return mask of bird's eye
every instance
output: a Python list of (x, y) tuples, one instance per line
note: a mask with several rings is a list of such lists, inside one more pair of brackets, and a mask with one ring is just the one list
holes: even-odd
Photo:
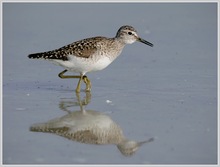
[(132, 32), (128, 32), (129, 35), (132, 35)]

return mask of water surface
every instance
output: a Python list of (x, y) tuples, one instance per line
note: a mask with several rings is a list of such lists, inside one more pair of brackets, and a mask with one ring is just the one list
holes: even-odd
[[(3, 164), (217, 164), (217, 3), (129, 3), (92, 4), (68, 3), (3, 3), (3, 126)], [(62, 80), (56, 75), (62, 71), (62, 67), (56, 66), (47, 61), (31, 60), (27, 58), (27, 54), (55, 49), (80, 39), (99, 35), (113, 37), (120, 26), (126, 24), (134, 26), (141, 37), (154, 44), (154, 48), (138, 43), (126, 46), (120, 57), (107, 68), (99, 72), (88, 74), (92, 82), (91, 98), (85, 109), (105, 114), (120, 127), (126, 137), (136, 141), (144, 141), (153, 137), (154, 141), (144, 144), (131, 156), (124, 156), (113, 143), (101, 145), (80, 143), (54, 134), (35, 132), (29, 130), (34, 123), (46, 122), (52, 119), (62, 117), (68, 113), (59, 108), (63, 101), (70, 108), (71, 112), (79, 111), (80, 107), (76, 105), (77, 97), (74, 91), (78, 80)], [(80, 95), (83, 100), (86, 95), (84, 91)]]

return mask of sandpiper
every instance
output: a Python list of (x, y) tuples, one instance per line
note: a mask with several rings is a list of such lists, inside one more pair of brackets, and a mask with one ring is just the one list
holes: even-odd
[[(109, 38), (100, 36), (89, 38), (74, 42), (70, 44), (54, 50), (45, 52), (31, 54), (27, 56), (32, 59), (44, 59), (52, 61), (52, 62), (65, 68), (66, 69), (57, 75), (62, 79), (69, 78), (80, 78), (76, 88), (76, 92), (80, 92), (80, 87), (82, 79), (86, 85), (86, 91), (91, 91), (91, 83), (87, 76), (85, 75), (86, 73), (101, 70), (105, 68), (115, 60), (119, 56), (123, 49), (126, 44), (131, 44), (137, 41), (141, 42), (152, 47), (153, 47), (153, 44), (139, 37), (136, 30), (132, 26), (126, 25), (119, 28), (115, 37), (113, 38)], [(68, 75), (64, 75), (67, 71), (76, 72), (81, 75), (76, 75), (72, 76)]]

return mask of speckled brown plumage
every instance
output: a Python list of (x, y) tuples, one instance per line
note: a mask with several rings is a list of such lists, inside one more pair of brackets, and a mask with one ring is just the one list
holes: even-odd
[(73, 55), (79, 57), (88, 58), (96, 52), (97, 52), (98, 49), (100, 49), (102, 44), (109, 40), (110, 44), (112, 40), (113, 39), (102, 37), (92, 37), (94, 38), (89, 38), (75, 42), (71, 44), (64, 46), (58, 49), (46, 52), (44, 52), (31, 54), (27, 57), (34, 59), (58, 59), (66, 61), (68, 60), (67, 56), (69, 55)]

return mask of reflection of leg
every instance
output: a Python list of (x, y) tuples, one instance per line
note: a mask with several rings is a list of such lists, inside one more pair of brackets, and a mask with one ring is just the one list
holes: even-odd
[(89, 104), (91, 100), (91, 92), (86, 92), (85, 103), (85, 105)]
[(91, 99), (91, 92), (86, 92), (86, 96), (82, 99), (81, 100), (80, 93), (81, 92), (76, 92), (77, 101), (80, 106), (82, 105), (86, 105), (90, 103)]
[(88, 104), (91, 100), (91, 93), (90, 92), (86, 92), (86, 97), (83, 99), (81, 99), (80, 94), (80, 92), (76, 92), (76, 95), (78, 103), (82, 112), (85, 113), (86, 113), (86, 109), (85, 111), (84, 106)]
[(83, 76), (84, 83), (86, 84), (86, 89), (84, 89), (88, 92), (92, 91), (91, 90), (91, 82), (88, 78), (87, 76)]

